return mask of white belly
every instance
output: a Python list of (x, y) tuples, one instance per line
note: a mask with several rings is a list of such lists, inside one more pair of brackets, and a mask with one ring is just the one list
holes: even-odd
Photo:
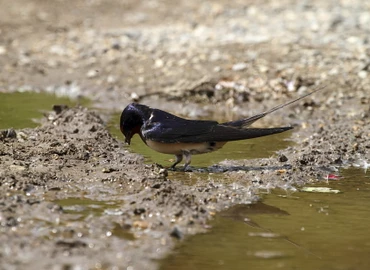
[(179, 155), (185, 152), (187, 152), (193, 155), (195, 154), (199, 154), (211, 152), (219, 149), (223, 147), (223, 145), (227, 143), (225, 142), (215, 142), (193, 143), (165, 143), (147, 140), (146, 143), (150, 148), (156, 151), (161, 153), (168, 154)]

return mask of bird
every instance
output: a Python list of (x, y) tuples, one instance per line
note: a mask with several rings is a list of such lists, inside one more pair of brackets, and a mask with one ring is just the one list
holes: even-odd
[(154, 108), (138, 103), (131, 103), (125, 107), (121, 114), (120, 121), (120, 129), (125, 138), (125, 143), (130, 145), (132, 137), (137, 133), (147, 146), (156, 151), (162, 153), (175, 155), (176, 160), (169, 169), (173, 169), (185, 158), (183, 170), (186, 171), (190, 163), (192, 155), (208, 153), (221, 149), (228, 141), (243, 140), (266, 136), (284, 132), (293, 128), (292, 126), (268, 128), (254, 128), (248, 127), (253, 123), (269, 114), (298, 101), (320, 90), (325, 87), (322, 87), (286, 103), (276, 106), (271, 109), (253, 116), (234, 121), (220, 123), (212, 120), (191, 120), (182, 118), (162, 110)]

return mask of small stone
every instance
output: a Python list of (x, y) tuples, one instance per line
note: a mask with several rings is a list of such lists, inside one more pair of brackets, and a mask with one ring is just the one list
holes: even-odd
[(18, 171), (20, 172), (25, 170), (26, 168), (24, 166), (16, 165), (11, 165), (10, 164), (9, 169), (13, 171)]
[(60, 104), (62, 105), (53, 105), (53, 108), (52, 108), (55, 113), (58, 114), (59, 114), (63, 111), (67, 109), (68, 109), (68, 105)]
[(136, 215), (140, 215), (146, 212), (147, 211), (143, 208), (138, 208), (134, 209), (134, 214)]
[(58, 191), (63, 190), (59, 187), (52, 187), (47, 190), (51, 191)]
[(161, 186), (162, 185), (158, 183), (151, 186), (151, 187), (155, 189), (159, 189)]
[(259, 71), (262, 73), (266, 73), (269, 69), (267, 66), (261, 65), (259, 66), (258, 67)]
[(140, 83), (144, 83), (145, 81), (145, 80), (144, 76), (139, 76), (138, 79), (139, 84)]
[(275, 172), (279, 175), (284, 174), (288, 171), (284, 169), (280, 169)]
[(58, 45), (53, 45), (49, 48), (49, 52), (52, 54), (60, 56), (64, 56), (67, 55), (67, 49), (66, 51), (65, 47)]
[(179, 66), (185, 66), (188, 62), (188, 60), (184, 58), (184, 59), (179, 60), (178, 65)]
[(28, 135), (27, 135), (23, 132), (21, 131), (17, 133), (17, 139), (22, 142), (28, 139)]
[(368, 75), (366, 70), (360, 70), (362, 71), (358, 72), (358, 76), (362, 79), (365, 79), (367, 76)]
[(4, 131), (3, 134), (4, 132), (4, 137), (11, 138), (16, 138), (17, 136), (17, 134), (14, 129), (10, 128), (10, 129)]
[(104, 173), (111, 173), (112, 172), (116, 170), (112, 168), (103, 168), (102, 171)]
[(160, 68), (164, 66), (164, 61), (161, 59), (156, 59), (154, 65), (155, 68)]
[(18, 225), (18, 221), (13, 217), (7, 217), (6, 220), (6, 222), (4, 222), (6, 226), (13, 227), (14, 227)]
[(235, 71), (240, 71), (245, 70), (248, 66), (248, 64), (243, 62), (235, 64), (232, 66), (232, 70)]
[(136, 227), (142, 229), (147, 229), (149, 227), (149, 223), (145, 221), (142, 221), (138, 220), (133, 222), (133, 227)]
[(163, 168), (161, 168), (158, 173), (160, 175), (164, 177), (167, 177), (168, 176), (168, 172), (167, 169)]
[(55, 60), (53, 59), (48, 59), (47, 62), (47, 66), (51, 68), (53, 68), (57, 67), (59, 63)]
[(183, 237), (183, 233), (176, 227), (174, 227), (174, 229), (170, 232), (170, 236), (175, 238), (177, 239), (181, 239)]
[(89, 129), (90, 132), (96, 132), (97, 130), (96, 126), (94, 125), (92, 125)]
[(7, 51), (5, 47), (4, 46), (0, 46), (0, 55), (5, 55)]
[(122, 48), (120, 44), (121, 43), (116, 42), (112, 44), (111, 48), (115, 50), (120, 50)]
[(219, 66), (215, 66), (213, 69), (214, 72), (218, 72), (222, 71), (222, 68)]
[(288, 160), (288, 158), (284, 155), (283, 154), (279, 156), (279, 161), (282, 162), (287, 162)]
[(89, 78), (93, 78), (97, 76), (98, 72), (97, 70), (89, 70), (86, 74), (87, 77)]
[(132, 92), (130, 96), (131, 100), (135, 102), (139, 101), (139, 95), (137, 93), (133, 92)]
[(109, 75), (107, 78), (107, 82), (111, 84), (115, 83), (116, 81), (116, 77), (112, 75)]

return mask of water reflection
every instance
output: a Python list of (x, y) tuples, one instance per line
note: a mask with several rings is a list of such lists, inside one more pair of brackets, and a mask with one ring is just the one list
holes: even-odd
[(275, 190), (270, 194), (264, 196), (263, 201), (255, 205), (237, 206), (216, 216), (212, 223), (212, 229), (206, 234), (190, 237), (178, 246), (174, 253), (163, 261), (160, 269), (166, 270), (171, 269), (275, 269), (279, 268), (290, 269), (367, 269), (370, 262), (370, 234), (367, 227), (370, 222), (370, 172), (365, 172), (361, 169), (351, 168), (340, 171), (343, 177), (338, 180), (318, 183), (314, 186), (326, 186), (342, 191), (338, 194), (295, 192), (290, 196), (284, 191)]

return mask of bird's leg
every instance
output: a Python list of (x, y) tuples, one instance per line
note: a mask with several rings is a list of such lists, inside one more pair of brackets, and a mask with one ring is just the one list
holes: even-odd
[(183, 157), (183, 155), (181, 154), (177, 155), (176, 156), (176, 160), (174, 164), (169, 168), (174, 169), (175, 169), (175, 166), (182, 161)]
[(184, 150), (183, 155), (185, 158), (184, 170), (185, 172), (188, 166), (191, 162), (191, 156), (190, 152), (186, 151), (185, 152)]

